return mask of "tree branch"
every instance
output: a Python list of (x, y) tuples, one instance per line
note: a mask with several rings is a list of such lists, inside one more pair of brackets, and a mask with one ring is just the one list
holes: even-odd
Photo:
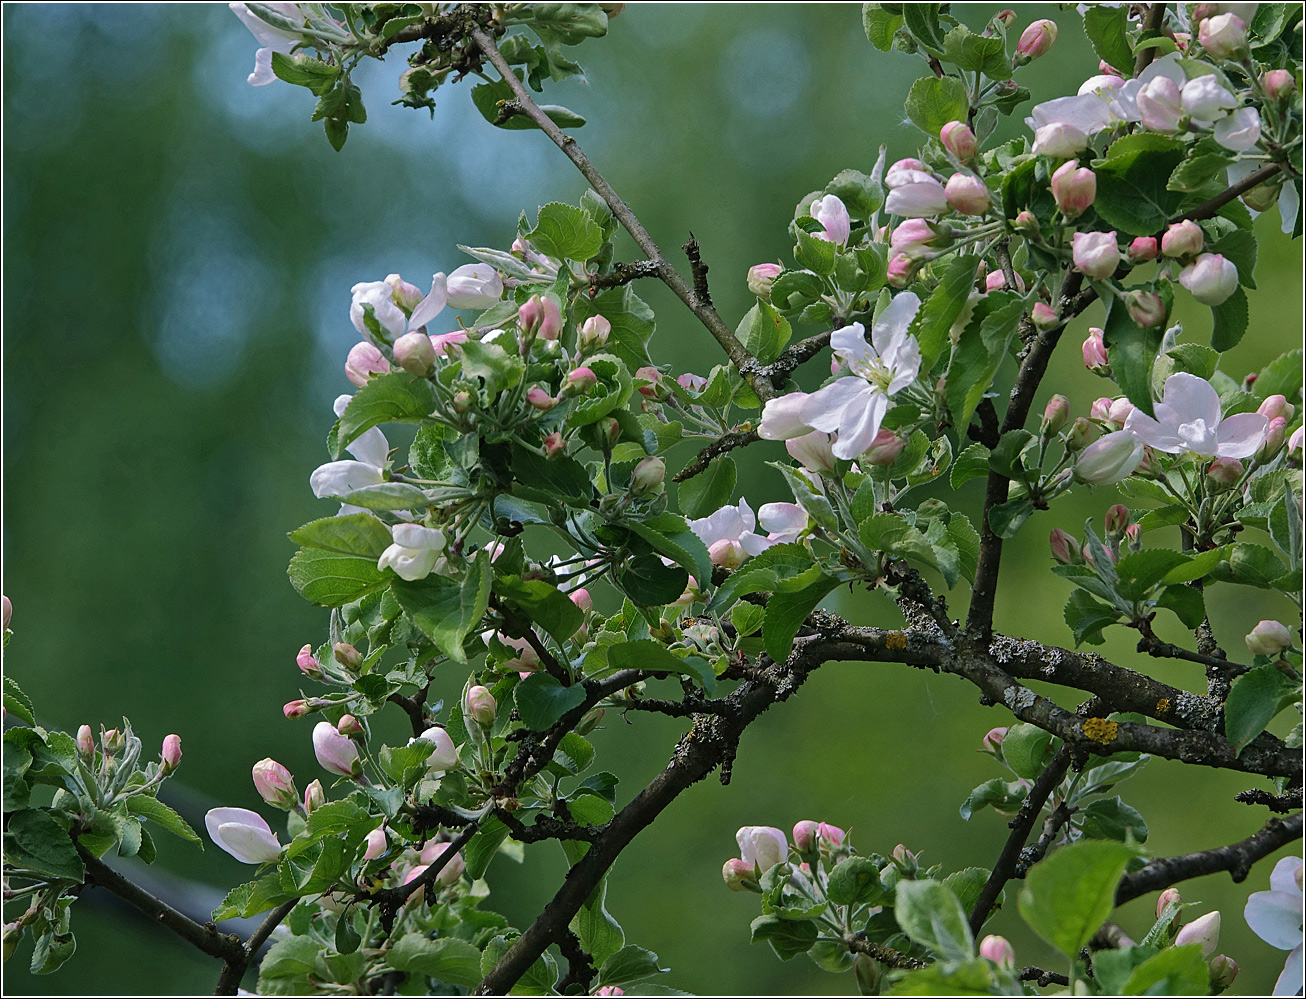
[(887, 967), (905, 969), (917, 969), (926, 967), (928, 963), (904, 954), (886, 945), (864, 939), (864, 932), (859, 932), (846, 941), (849, 952), (867, 955)]
[(416, 892), (434, 884), (440, 873), (467, 844), (479, 828), (479, 821), (473, 821), (468, 823), (450, 843), (449, 847), (431, 862), (423, 873), (407, 883), (379, 890), (371, 894), (363, 893), (357, 896), (358, 900), (380, 907), (382, 924), (388, 932), (400, 907)]
[(656, 265), (658, 276), (693, 313), (724, 350), (730, 361), (764, 402), (775, 394), (771, 384), (750, 371), (753, 359), (709, 301), (705, 301), (690, 287), (667, 259), (639, 220), (587, 157), (573, 138), (563, 133), (539, 107), (513, 71), (490, 35), (480, 27), (472, 25), (468, 34), (511, 88), (522, 109), (567, 156), (606, 203), (649, 260)]
[(1282, 164), (1273, 162), (1261, 167), (1249, 174), (1241, 180), (1231, 185), (1224, 191), (1205, 202), (1175, 217), (1171, 222), (1186, 220), (1201, 220), (1214, 217), (1223, 206), (1272, 177), (1283, 169)]
[[(1159, 31), (1164, 19), (1165, 10), (1167, 5), (1163, 3), (1153, 3), (1150, 8), (1148, 14), (1142, 27), (1144, 36), (1148, 31)], [(1150, 63), (1154, 57), (1156, 50), (1153, 46), (1138, 52), (1133, 69), (1133, 76), (1138, 76)], [(1127, 67), (1116, 67), (1124, 71)]]
[(759, 369), (771, 382), (776, 389), (782, 388), (789, 375), (802, 364), (814, 357), (829, 344), (833, 330), (829, 330), (809, 337), (790, 345), (774, 362)]
[(1021, 982), (1033, 982), (1040, 987), (1046, 987), (1054, 984), (1062, 986), (1069, 986), (1069, 980), (1066, 976), (1034, 966), (1026, 966), (1018, 971), (1017, 976)]
[(712, 461), (731, 450), (748, 445), (761, 439), (756, 429), (741, 430), (726, 433), (702, 449), (688, 465), (673, 476), (673, 482), (683, 482), (705, 471)]
[(226, 959), (214, 992), (215, 995), (236, 995), (250, 963), (274, 931), (299, 902), (298, 898), (283, 903), (268, 914), (244, 944), (240, 957), (233, 956)]
[(658, 266), (655, 261), (643, 260), (629, 263), (619, 262), (614, 264), (611, 271), (604, 273), (590, 273), (589, 278), (589, 298), (595, 298), (600, 290), (622, 286), (640, 278), (658, 277)]

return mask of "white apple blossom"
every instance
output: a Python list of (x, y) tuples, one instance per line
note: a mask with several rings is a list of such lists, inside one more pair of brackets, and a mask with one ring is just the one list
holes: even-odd
[(497, 303), (503, 295), (504, 285), (499, 273), (487, 264), (479, 262), (459, 266), (446, 279), (447, 303), (455, 309), (485, 309)]
[(436, 317), (444, 308), (448, 301), (446, 276), (438, 271), (433, 277), (430, 292), (413, 307), (410, 316), (397, 300), (399, 296), (394, 285), (389, 280), (358, 283), (352, 287), (350, 318), (357, 331), (366, 339), (369, 335), (365, 306), (370, 306), (376, 323), (388, 334), (388, 339), (392, 341), (410, 331), (416, 331)]
[[(319, 466), (310, 476), (310, 484), (316, 498), (343, 498), (356, 489), (378, 484), (384, 481), (384, 470), (388, 462), (389, 444), (379, 427), (373, 427), (357, 437), (345, 449), (358, 460), (339, 460)], [(344, 393), (335, 400), (333, 409), (337, 417), (342, 417), (352, 396)], [(339, 514), (363, 512), (363, 508), (343, 504)]]
[(1162, 401), (1155, 405), (1155, 419), (1134, 408), (1125, 421), (1124, 431), (1146, 445), (1167, 453), (1189, 452), (1208, 457), (1245, 458), (1255, 453), (1266, 438), (1269, 420), (1259, 413), (1242, 413), (1222, 419), (1219, 395), (1209, 382), (1190, 373), (1180, 372), (1170, 376), (1165, 382)]
[[(244, 2), (231, 2), (228, 7), (252, 33), (261, 47), (256, 54), (255, 68), (246, 81), (253, 86), (267, 85), (276, 79), (271, 63), (273, 52), (289, 55), (295, 45), (304, 40), (304, 34), (274, 26), (251, 12)], [(304, 24), (306, 18), (298, 3), (280, 2), (270, 2), (262, 4), (291, 23)]]
[(785, 544), (794, 542), (807, 531), (809, 524), (809, 516), (803, 507), (794, 503), (777, 502), (765, 504), (758, 510), (758, 516), (761, 527), (768, 532), (767, 540), (774, 544)]
[(1213, 132), (1215, 140), (1223, 147), (1232, 151), (1241, 152), (1252, 148), (1259, 142), (1261, 129), (1259, 114), (1254, 108), (1241, 108), (1215, 122)]
[(223, 850), (243, 863), (258, 864), (277, 861), (282, 848), (267, 822), (258, 814), (247, 809), (232, 807), (219, 807), (207, 811), (205, 818), (205, 827), (212, 841)]
[(827, 195), (813, 201), (810, 207), (810, 215), (823, 226), (823, 232), (812, 234), (817, 237), (841, 246), (846, 245), (850, 234), (851, 222), (848, 210), (841, 199), (834, 195)]
[(740, 849), (741, 858), (746, 864), (754, 865), (763, 872), (787, 859), (789, 847), (785, 834), (777, 828), (762, 826), (740, 827), (737, 832), (736, 839)]
[(1253, 893), (1246, 903), (1244, 915), (1249, 927), (1265, 942), (1278, 949), (1290, 951), (1273, 992), (1273, 996), (1293, 996), (1301, 992), (1303, 987), (1303, 859), (1297, 855), (1280, 859), (1270, 875), (1271, 890)]
[(402, 523), (393, 525), (391, 529), (393, 544), (386, 548), (378, 560), (378, 569), (390, 568), (403, 579), (413, 581), (424, 578), (438, 568), (443, 556), (446, 540), (444, 532), (438, 529), (425, 527), (417, 524)]
[(755, 513), (749, 506), (746, 499), (741, 499), (739, 506), (724, 506), (707, 517), (689, 521), (690, 530), (709, 548), (718, 541), (737, 542), (748, 555), (758, 555), (774, 543), (755, 532), (757, 521)]
[(1220, 84), (1214, 75), (1206, 74), (1189, 81), (1182, 86), (1181, 95), (1181, 102), (1184, 109), (1192, 118), (1195, 123), (1209, 125), (1238, 106), (1238, 99), (1227, 89)]
[(813, 433), (813, 429), (802, 420), (801, 412), (810, 394), (802, 392), (794, 392), (767, 401), (763, 409), (763, 415), (758, 430), (759, 437), (765, 440), (788, 440)]

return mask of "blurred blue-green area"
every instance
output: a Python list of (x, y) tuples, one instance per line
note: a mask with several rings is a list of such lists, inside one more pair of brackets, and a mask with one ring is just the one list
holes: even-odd
[[(330, 511), (308, 490), (308, 473), (323, 460), (332, 398), (344, 390), (350, 285), (398, 271), (413, 280), (466, 263), (455, 244), (507, 246), (519, 212), (581, 195), (584, 182), (541, 134), (494, 130), (472, 108), (465, 85), (439, 90), (435, 116), (391, 106), (402, 60), (359, 70), (370, 118), (336, 154), (310, 119), (313, 97), (285, 84), (247, 87), (256, 42), (224, 6), (6, 5), (4, 9), (4, 588), (16, 608), (5, 667), (31, 694), (43, 725), (113, 724), (126, 714), (149, 745), (180, 732), (186, 760), (164, 795), (197, 824), (208, 806), (258, 804), (248, 774), (253, 761), (272, 755), (307, 782), (319, 774), (305, 722), (285, 722), (279, 706), (299, 691), (294, 651), (325, 636), (326, 613), (303, 602), (286, 582), (287, 530)], [(742, 276), (752, 262), (788, 258), (786, 227), (798, 199), (848, 166), (868, 172), (883, 142), (892, 158), (910, 154), (922, 137), (903, 120), (902, 101), (924, 62), (867, 44), (856, 5), (630, 5), (604, 38), (577, 50), (588, 73), (547, 93), (590, 119), (576, 137), (665, 249), (699, 238), (720, 312), (733, 324), (752, 303)], [(719, 874), (738, 826), (822, 818), (851, 829), (858, 848), (886, 852), (901, 841), (947, 869), (992, 865), (1008, 830), (991, 811), (963, 823), (957, 808), (973, 786), (999, 773), (976, 749), (985, 730), (1010, 720), (961, 680), (895, 665), (831, 663), (746, 733), (728, 788), (710, 780), (687, 791), (617, 862), (607, 902), (633, 942), (655, 949), (672, 969), (666, 984), (698, 993), (855, 992), (853, 983), (747, 943), (756, 898), (725, 891)], [(27, 947), (8, 965), (7, 992), (144, 994), (209, 992), (218, 969), (94, 891), (76, 905), (77, 957), (50, 979), (26, 976)], [(1266, 814), (1231, 800), (1254, 779), (1157, 760), (1121, 792), (1146, 815), (1158, 856), (1229, 843), (1259, 828)], [(1012, 634), (1069, 644), (1060, 612), (1069, 589), (1047, 573), (1046, 533), (1056, 525), (1075, 533), (1116, 499), (1110, 490), (1062, 499), (1006, 546), (997, 627)], [(1237, 379), (1300, 341), (1300, 254), (1270, 214), (1256, 224), (1262, 242), (1248, 336), (1223, 362)], [(1218, 876), (1186, 884), (1184, 897), (1224, 911), (1222, 946), (1243, 968), (1235, 992), (1268, 993), (1284, 957), (1251, 935), (1240, 914), (1248, 892), (1268, 887), (1268, 862), (1240, 886)], [(654, 716), (610, 715), (594, 741), (626, 800), (664, 764), (685, 723)], [(203, 910), (251, 872), (222, 853), (163, 842), (154, 876)], [(556, 844), (534, 845), (523, 868), (501, 859), (490, 873), (495, 902), (521, 927), (553, 893), (566, 867)], [(1020, 17), (1055, 16), (1063, 27), (1053, 54), (1022, 71), (1037, 100), (1073, 92), (1097, 64), (1072, 13), (1025, 5)], [(713, 341), (663, 288), (640, 287), (658, 314), (654, 359), (702, 374), (721, 359)], [(1082, 413), (1109, 385), (1083, 370), (1077, 343), (1103, 313), (1095, 304), (1067, 335), (1037, 405), (1058, 390)], [(1257, 591), (1222, 586), (1210, 597), (1217, 637), (1234, 652), (1257, 619), (1289, 612)], [(782, 478), (762, 462), (784, 456), (778, 444), (759, 444), (745, 457), (739, 487), (753, 505), (785, 498)], [(1103, 653), (1177, 685), (1201, 689), (1200, 668), (1139, 657), (1120, 628)], [(990, 926), (1013, 940), (1020, 963), (1057, 964), (1008, 905)], [(857, 593), (835, 604), (855, 621), (891, 625), (902, 620), (886, 598)], [(1210, 314), (1182, 295), (1179, 316), (1195, 341), (1209, 336)], [(1131, 933), (1146, 929), (1152, 898), (1117, 914)], [(977, 523), (982, 485), (973, 482), (954, 499)], [(962, 19), (980, 25), (996, 7), (953, 5)], [(450, 673), (436, 683), (446, 697), (463, 683)], [(950, 597), (955, 614), (967, 603), (964, 584)], [(1076, 694), (1048, 688), (1070, 707)], [(1183, 638), (1171, 620), (1161, 636)]]

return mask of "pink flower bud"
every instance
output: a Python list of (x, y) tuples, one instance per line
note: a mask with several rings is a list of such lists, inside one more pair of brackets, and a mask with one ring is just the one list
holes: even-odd
[(1209, 968), (1210, 984), (1215, 989), (1221, 990), (1228, 989), (1233, 983), (1239, 972), (1239, 967), (1233, 959), (1226, 955), (1222, 954), (1216, 956), (1210, 961)]
[(982, 741), (982, 750), (993, 753), (999, 752), (1002, 744), (1007, 736), (1009, 729), (1006, 727), (996, 727), (987, 732)]
[(836, 847), (842, 845), (847, 833), (841, 828), (826, 822), (820, 822), (817, 830), (822, 847)]
[(1183, 946), (1193, 944), (1200, 945), (1204, 958), (1209, 960), (1213, 955), (1218, 944), (1221, 921), (1219, 910), (1206, 914), (1183, 926), (1175, 938), (1175, 946)]
[(1084, 365), (1089, 370), (1097, 374), (1104, 374), (1109, 372), (1109, 363), (1107, 350), (1104, 340), (1104, 331), (1100, 328), (1090, 328), (1088, 338), (1083, 342), (1082, 353)]
[(297, 699), (286, 703), (283, 707), (283, 714), (288, 719), (296, 719), (306, 716), (309, 712), (309, 706), (307, 701), (302, 699)]
[(351, 644), (343, 642), (334, 643), (333, 650), (334, 657), (339, 664), (349, 670), (355, 670), (363, 663), (363, 657), (360, 651)]
[(809, 853), (815, 846), (819, 823), (813, 820), (802, 820), (795, 824), (792, 837), (794, 846), (802, 853)]
[(1042, 432), (1046, 437), (1057, 433), (1063, 428), (1068, 420), (1070, 407), (1068, 397), (1056, 393), (1047, 403), (1043, 416), (1041, 426)]
[(353, 346), (347, 356), (345, 370), (346, 377), (358, 387), (362, 387), (373, 375), (387, 373), (390, 369), (389, 365), (378, 349), (369, 342), (363, 341)]
[(1119, 397), (1111, 402), (1107, 417), (1107, 421), (1122, 429), (1129, 416), (1135, 409), (1134, 405), (1125, 397)]
[(216, 845), (243, 863), (256, 864), (274, 862), (279, 859), (281, 847), (266, 821), (256, 813), (246, 809), (230, 807), (220, 807), (209, 810), (205, 817), (205, 825), (211, 839)]
[(1224, 492), (1236, 485), (1241, 479), (1245, 470), (1243, 463), (1237, 459), (1229, 458), (1216, 458), (1208, 468), (1206, 474), (1208, 486), (1212, 492)]
[(1091, 444), (1094, 434), (1094, 429), (1089, 420), (1083, 417), (1078, 417), (1072, 423), (1068, 433), (1066, 443), (1069, 450), (1074, 451), (1081, 450)]
[(709, 557), (712, 564), (728, 569), (737, 569), (748, 556), (739, 541), (728, 539), (719, 539), (711, 544), (708, 549)]
[(1046, 303), (1040, 301), (1035, 303), (1031, 311), (1031, 320), (1036, 328), (1043, 331), (1054, 329), (1060, 324), (1060, 318), (1055, 310)]
[(967, 162), (975, 158), (978, 152), (978, 144), (975, 134), (963, 121), (950, 121), (941, 128), (939, 139), (946, 150), (962, 162)]
[(1057, 37), (1057, 26), (1052, 20), (1041, 19), (1029, 25), (1021, 35), (1016, 48), (1016, 56), (1013, 62), (1017, 65), (1022, 65), (1042, 56), (1051, 48)]
[(437, 355), (451, 359), (456, 356), (458, 345), (465, 343), (468, 338), (465, 330), (456, 330), (448, 333), (428, 336), (432, 347)]
[(257, 792), (267, 804), (287, 811), (299, 803), (299, 795), (292, 775), (284, 766), (270, 758), (265, 758), (254, 765), (252, 769), (252, 779)]
[(329, 772), (346, 777), (355, 777), (362, 773), (356, 746), (351, 739), (341, 735), (330, 722), (320, 721), (314, 728), (312, 736), (314, 752), (319, 764)]
[(1119, 77), (1123, 77), (1122, 72), (1111, 65), (1104, 60), (1100, 60), (1098, 69), (1100, 75), (1109, 75)]
[(418, 377), (425, 377), (430, 375), (434, 369), (436, 358), (436, 352), (429, 336), (419, 332), (410, 332), (396, 339), (393, 349), (394, 361), (408, 373)]
[(1096, 280), (1103, 280), (1115, 272), (1120, 260), (1120, 256), (1116, 239), (1116, 231), (1106, 232), (1078, 232), (1074, 234), (1072, 244), (1072, 255), (1074, 266), (1089, 278)]
[(893, 230), (890, 239), (890, 250), (896, 254), (906, 254), (931, 246), (940, 236), (926, 219), (906, 219)]
[(470, 392), (463, 390), (455, 393), (451, 405), (454, 412), (460, 415), (466, 414), (470, 410), (472, 403)]
[(1291, 631), (1284, 625), (1276, 620), (1261, 620), (1245, 638), (1246, 646), (1254, 655), (1274, 656), (1293, 645)]
[(698, 394), (705, 390), (708, 384), (707, 378), (693, 373), (686, 372), (676, 377), (677, 382), (682, 388), (691, 393)]
[(819, 473), (833, 472), (836, 467), (836, 461), (832, 449), (832, 440), (829, 434), (817, 431), (786, 440), (785, 445), (790, 456), (801, 463), (807, 470)]
[(1005, 938), (995, 935), (989, 935), (984, 937), (979, 946), (979, 956), (991, 961), (1001, 969), (1006, 970), (1014, 967), (1015, 954), (1011, 945)]
[(92, 761), (95, 753), (95, 744), (93, 732), (89, 725), (83, 724), (78, 728), (76, 739), (76, 746), (78, 754), (87, 762)]
[(1128, 508), (1121, 504), (1115, 504), (1108, 509), (1104, 517), (1104, 527), (1108, 536), (1120, 536), (1129, 525), (1131, 520), (1131, 514)]
[(1291, 436), (1288, 442), (1288, 447), (1289, 457), (1295, 461), (1300, 462), (1303, 455), (1303, 441), (1306, 434), (1306, 427), (1298, 427)]
[(1290, 96), (1296, 89), (1295, 81), (1291, 72), (1285, 69), (1276, 69), (1266, 72), (1261, 78), (1260, 83), (1267, 97), (1273, 100), (1282, 100)]
[(725, 863), (722, 870), (723, 879), (726, 886), (732, 891), (741, 892), (749, 890), (745, 885), (745, 881), (751, 881), (755, 877), (753, 866), (738, 858), (732, 858)]
[(955, 210), (963, 214), (976, 216), (985, 214), (991, 206), (991, 197), (987, 187), (982, 179), (975, 175), (956, 173), (948, 181), (945, 187), (945, 192), (948, 203)]
[(0, 595), (0, 617), (2, 617), (2, 631), (9, 631), (12, 618), (12, 601), (5, 595)]
[(747, 286), (750, 292), (760, 299), (769, 302), (771, 298), (771, 291), (774, 281), (784, 271), (780, 265), (772, 263), (762, 263), (751, 266), (747, 273)]
[(1142, 124), (1149, 130), (1164, 133), (1176, 133), (1187, 127), (1188, 114), (1182, 104), (1180, 87), (1166, 76), (1160, 75), (1143, 84), (1137, 91), (1136, 102)]
[(320, 780), (315, 779), (305, 788), (303, 805), (306, 815), (310, 814), (317, 808), (326, 803), (325, 791)]
[(896, 288), (905, 288), (915, 276), (920, 266), (920, 262), (907, 253), (899, 253), (892, 257), (887, 267), (887, 281), (890, 286)]
[(363, 860), (373, 860), (382, 856), (388, 848), (387, 834), (383, 828), (377, 828), (368, 833), (365, 840), (366, 846), (363, 856)]
[(1012, 228), (1016, 231), (1031, 237), (1037, 237), (1041, 229), (1039, 222), (1032, 212), (1025, 210), (1021, 210), (1012, 222)]
[(1138, 327), (1151, 328), (1159, 326), (1165, 322), (1167, 315), (1165, 304), (1159, 295), (1153, 292), (1136, 290), (1129, 293), (1126, 298), (1126, 306), (1131, 319)]
[(105, 731), (102, 730), (101, 739), (101, 745), (105, 753), (111, 755), (115, 755), (123, 751), (126, 745), (126, 740), (124, 734), (119, 730), (115, 728)]
[(588, 354), (602, 350), (607, 343), (611, 333), (611, 322), (601, 315), (594, 315), (585, 320), (581, 325), (578, 332), (578, 348), (581, 354)]
[(588, 590), (584, 588), (579, 588), (571, 591), (568, 595), (573, 604), (587, 614), (593, 609), (593, 600)]
[(566, 442), (558, 431), (548, 435), (544, 440), (542, 444), (546, 458), (555, 458), (566, 454)]
[[(436, 877), (436, 884), (446, 887), (456, 883), (466, 867), (465, 862), (460, 853), (455, 853)], [(435, 842), (427, 845), (422, 851), (421, 858), (424, 864), (422, 871), (449, 850), (452, 844), (447, 842)], [(412, 880), (412, 875), (406, 880)]]
[(481, 685), (477, 685), (470, 688), (465, 696), (463, 708), (465, 717), (469, 717), (482, 726), (487, 728), (493, 724), (497, 709), (497, 704), (489, 689)]
[(555, 398), (542, 388), (537, 386), (530, 389), (526, 394), (526, 400), (528, 404), (537, 410), (542, 411), (546, 411), (550, 410), (556, 406), (559, 400)]
[(1091, 404), (1089, 418), (1105, 422), (1110, 421), (1110, 408), (1113, 401), (1110, 397), (1099, 397)]
[(420, 288), (405, 280), (398, 274), (389, 274), (384, 281), (392, 288), (392, 299), (407, 315), (411, 315), (412, 312), (425, 296)]
[(1093, 204), (1096, 196), (1096, 174), (1088, 167), (1079, 167), (1077, 160), (1069, 160), (1054, 172), (1051, 181), (1051, 189), (1057, 205), (1066, 217), (1072, 219), (1077, 217)]
[(313, 654), (312, 646), (306, 643), (299, 651), (296, 659), (297, 665), (302, 673), (313, 678), (317, 678), (321, 676), (320, 666)]
[(1257, 413), (1271, 419), (1280, 418), (1290, 422), (1295, 414), (1295, 407), (1288, 403), (1285, 396), (1278, 394), (1266, 397), (1257, 409)]
[(893, 432), (882, 428), (877, 433), (869, 448), (863, 455), (861, 460), (870, 465), (885, 467), (892, 465), (901, 453), (906, 443), (904, 439)]
[(827, 195), (813, 201), (810, 207), (810, 215), (823, 226), (824, 231), (812, 235), (841, 246), (846, 245), (851, 229), (851, 220), (847, 209), (841, 199), (834, 195)]
[(1178, 280), (1198, 302), (1211, 306), (1221, 305), (1234, 292), (1238, 284), (1238, 273), (1235, 265), (1219, 254), (1202, 253), (1193, 264), (1186, 267), (1180, 272)]
[(632, 473), (631, 490), (635, 495), (649, 495), (661, 492), (665, 481), (666, 469), (664, 461), (658, 457), (651, 456), (643, 459), (636, 465)]
[(1095, 485), (1113, 484), (1127, 478), (1137, 467), (1143, 456), (1143, 445), (1133, 435), (1121, 430), (1106, 435), (1083, 450), (1074, 467), (1074, 474), (1077, 481)]
[(918, 854), (908, 849), (903, 844), (899, 844), (892, 850), (892, 858), (897, 866), (905, 873), (915, 873), (918, 867)]
[(1158, 251), (1158, 243), (1155, 237), (1145, 236), (1135, 237), (1128, 249), (1128, 257), (1131, 263), (1140, 264), (1148, 262), (1156, 258)]
[(1206, 53), (1216, 59), (1242, 59), (1249, 53), (1245, 23), (1234, 13), (1225, 13), (1204, 19), (1200, 23), (1198, 34), (1199, 42)]
[(1157, 919), (1161, 919), (1165, 911), (1172, 904), (1176, 906), (1182, 905), (1182, 897), (1178, 889), (1172, 887), (1164, 890), (1158, 897), (1156, 908), (1156, 915)]
[(182, 758), (181, 738), (176, 734), (169, 734), (164, 738), (161, 753), (162, 769), (165, 774), (176, 770)]
[(624, 989), (618, 986), (603, 986), (593, 994), (597, 997), (611, 997), (622, 996), (625, 994)]
[(568, 375), (563, 388), (564, 396), (583, 394), (595, 387), (598, 381), (597, 375), (589, 367), (581, 366), (572, 370)]
[(553, 299), (547, 296), (533, 296), (528, 302), (519, 309), (519, 324), (522, 323), (522, 311), (533, 301), (538, 303), (534, 322), (522, 327), (527, 333), (532, 332), (542, 340), (550, 341), (557, 340), (563, 328), (563, 320), (559, 306)]
[(670, 396), (670, 389), (666, 386), (664, 375), (654, 366), (644, 366), (637, 369), (635, 377), (648, 383), (638, 387), (637, 391), (646, 397), (660, 401), (664, 401)]
[(995, 22), (1000, 23), (1003, 28), (1010, 29), (1015, 23), (1017, 19), (1016, 12), (1012, 9), (1008, 8), (1000, 11), (994, 18)]
[(741, 859), (746, 863), (754, 865), (763, 872), (788, 859), (788, 842), (783, 832), (775, 827), (753, 826), (740, 828), (735, 835), (741, 852)]
[(1061, 529), (1057, 528), (1052, 531), (1049, 538), (1050, 547), (1054, 560), (1061, 564), (1077, 564), (1080, 560), (1078, 539)]
[(1054, 158), (1067, 159), (1074, 158), (1088, 147), (1088, 135), (1073, 125), (1063, 122), (1051, 122), (1035, 129), (1035, 139), (1032, 151), (1036, 154)]
[[(422, 732), (419, 738), (432, 744), (434, 750), (427, 760), (428, 770), (444, 772), (458, 766), (460, 759), (457, 749), (447, 731), (439, 726), (431, 726)], [(538, 666), (538, 658), (531, 649), (534, 664)], [(524, 647), (526, 642), (517, 639)]]
[(1198, 224), (1190, 220), (1185, 220), (1170, 225), (1162, 237), (1161, 252), (1164, 257), (1177, 258), (1195, 255), (1202, 250), (1204, 243), (1204, 233)]
[(345, 713), (338, 721), (336, 725), (336, 729), (339, 734), (351, 738), (358, 736), (363, 734), (364, 730), (361, 724), (357, 718), (351, 714)]

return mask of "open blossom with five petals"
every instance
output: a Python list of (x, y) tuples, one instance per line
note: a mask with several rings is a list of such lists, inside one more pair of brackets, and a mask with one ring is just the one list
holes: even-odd
[(1258, 413), (1244, 413), (1221, 419), (1221, 407), (1218, 393), (1209, 382), (1190, 373), (1180, 372), (1170, 376), (1165, 382), (1162, 401), (1155, 406), (1155, 420), (1137, 409), (1130, 412), (1123, 431), (1157, 450), (1169, 453), (1191, 452), (1199, 455), (1229, 458), (1245, 458), (1255, 453), (1265, 439), (1269, 422), (1265, 416)]
[(738, 506), (724, 506), (709, 516), (689, 521), (689, 527), (704, 544), (710, 548), (715, 543), (722, 541), (738, 543), (745, 553), (753, 556), (759, 554), (775, 543), (755, 532), (758, 517), (742, 497)]
[(424, 578), (437, 568), (443, 556), (446, 540), (443, 530), (406, 523), (393, 525), (391, 529), (393, 544), (387, 547), (378, 560), (378, 569), (390, 568), (403, 579), (412, 581)]
[(1273, 947), (1290, 952), (1273, 991), (1273, 996), (1292, 996), (1302, 991), (1304, 977), (1303, 962), (1303, 860), (1299, 855), (1281, 859), (1270, 874), (1270, 891), (1252, 893), (1245, 905), (1244, 916), (1249, 926), (1260, 938)]
[[(357, 460), (339, 460), (319, 466), (310, 476), (310, 485), (317, 498), (343, 498), (354, 490), (381, 483), (384, 479), (384, 470), (388, 461), (389, 445), (380, 428), (373, 427), (357, 437), (345, 448)], [(333, 409), (337, 417), (342, 416), (352, 396), (344, 393), (335, 400)], [(341, 507), (340, 514), (362, 512), (363, 508), (346, 504)]]
[[(918, 342), (907, 331), (921, 304), (916, 294), (908, 292), (899, 295), (877, 316), (872, 328), (870, 344), (866, 340), (864, 326), (858, 322), (833, 332), (831, 341), (836, 357), (852, 373), (805, 397), (796, 420), (771, 419), (770, 431), (793, 430), (784, 437), (800, 436), (813, 430), (839, 434), (839, 438), (832, 446), (832, 453), (839, 458), (853, 459), (868, 449), (874, 441), (893, 395), (912, 383), (919, 373), (921, 358)], [(772, 407), (782, 399), (767, 402), (763, 423)], [(787, 408), (776, 411), (789, 414)]]
[[(276, 80), (271, 64), (274, 51), (288, 56), (296, 44), (305, 40), (302, 33), (277, 27), (257, 16), (242, 2), (229, 3), (229, 9), (241, 20), (254, 36), (261, 47), (257, 50), (255, 68), (246, 81), (253, 86), (264, 86)], [(306, 19), (298, 3), (282, 2), (269, 2), (262, 5), (291, 23), (303, 24)]]
[(205, 817), (205, 826), (212, 841), (223, 850), (243, 863), (256, 864), (276, 861), (280, 857), (281, 846), (267, 822), (258, 814), (247, 809), (232, 807), (220, 807), (209, 810)]

